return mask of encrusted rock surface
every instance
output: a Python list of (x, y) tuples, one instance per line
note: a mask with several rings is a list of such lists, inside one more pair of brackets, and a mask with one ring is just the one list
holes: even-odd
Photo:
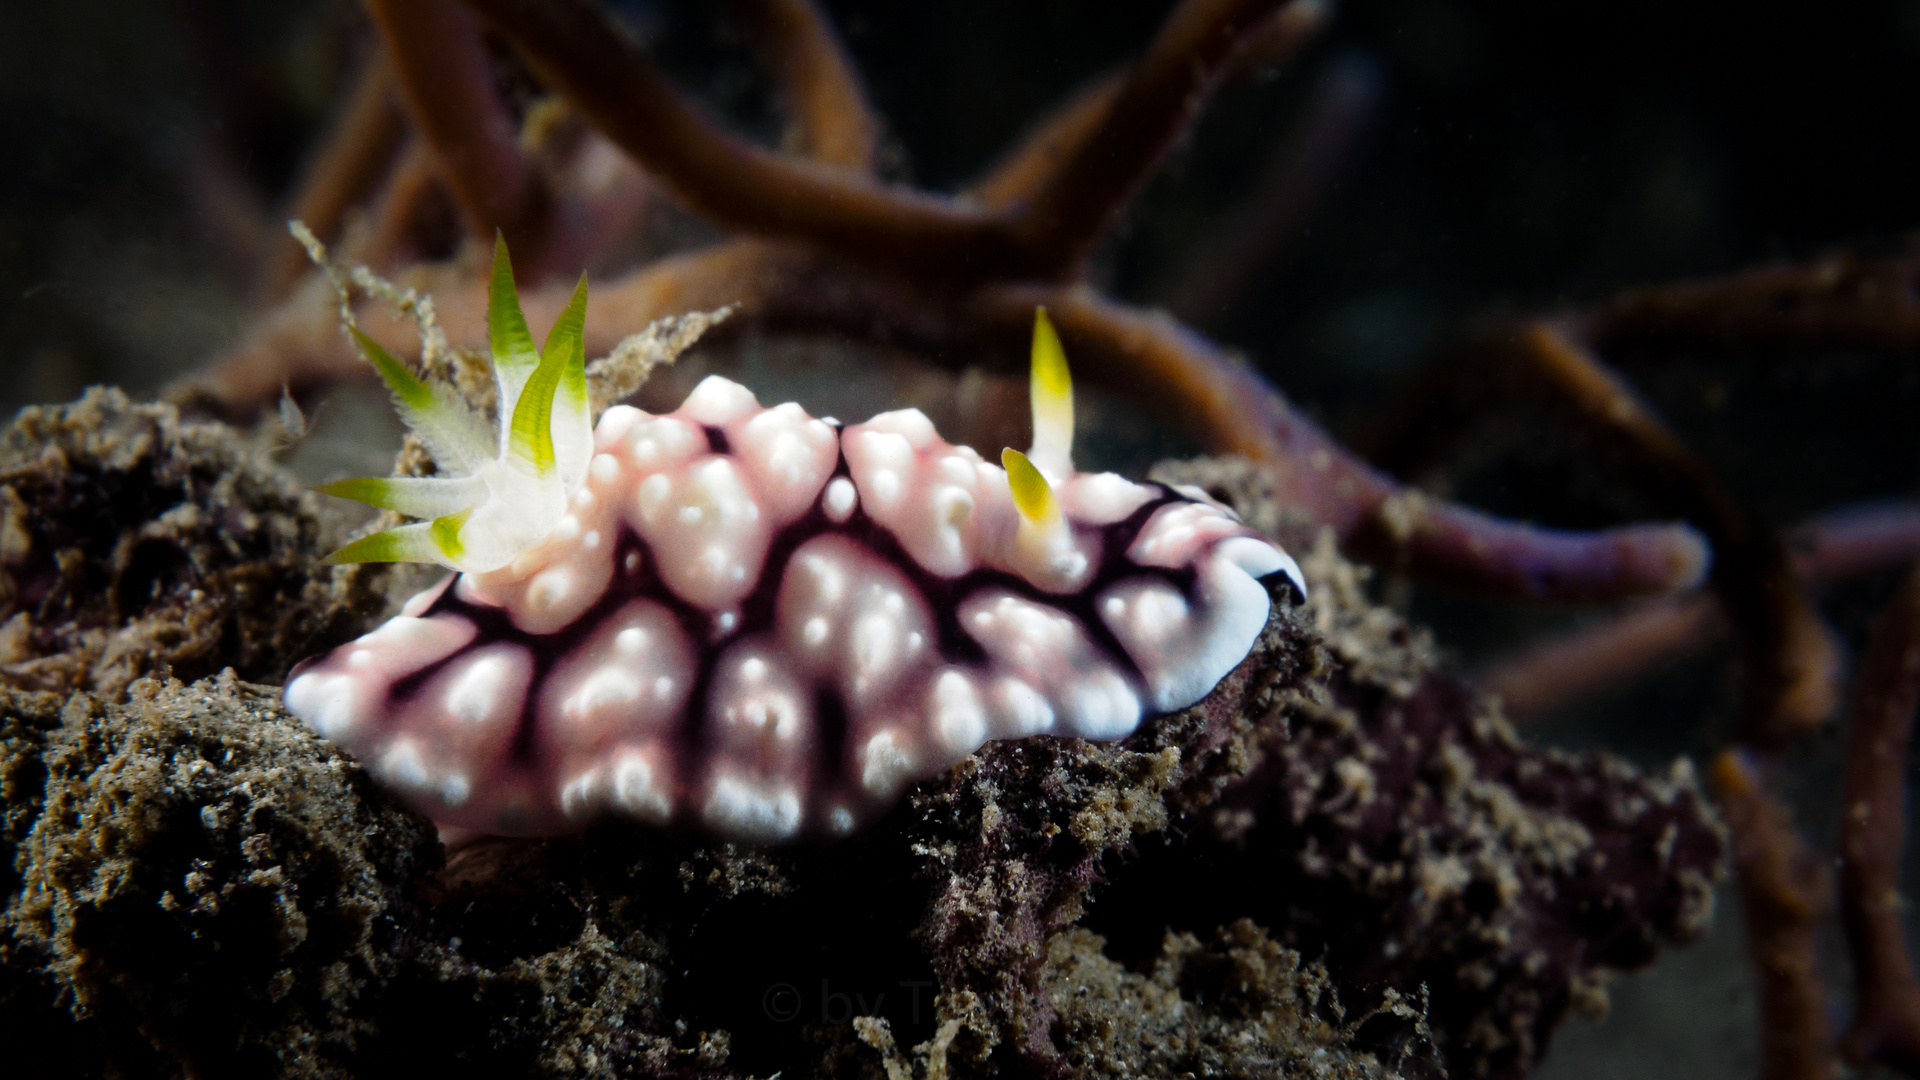
[(116, 388), (93, 388), (73, 404), (22, 409), (0, 443), (0, 677), (9, 685), (60, 691), (82, 687), (111, 698), (147, 672), (166, 670), (189, 681), (233, 666), (243, 677), (277, 681), (291, 662), (322, 644), (354, 635), (383, 605), (384, 568), (324, 568), (313, 565), (324, 527), (321, 502), (224, 425), (184, 422), (170, 404), (133, 404)]
[(431, 826), (392, 807), (352, 764), (281, 717), (272, 689), (241, 683), (229, 674), (192, 685), (142, 680), (123, 705), (75, 697), (43, 751), (47, 778), (38, 820), (16, 855), (23, 883), (7, 914), (18, 945), (48, 959), (48, 972), (105, 1041), (108, 1059), (127, 1071), (152, 1075), (191, 1061), (210, 1073), (326, 1075), (316, 1064), (341, 1053), (340, 1045), (367, 1038), (367, 991), (399, 975), (400, 929), (391, 913), (408, 883), (439, 857)]
[[(1520, 1076), (1570, 1007), (1598, 1005), (1603, 972), (1647, 962), (1657, 944), (1699, 933), (1721, 840), (1684, 770), (1652, 780), (1605, 756), (1552, 754), (1520, 745), (1489, 708), (1435, 672), (1422, 635), (1364, 599), (1355, 570), (1324, 549), (1307, 563), (1315, 598), (1298, 612), (1281, 600), (1253, 656), (1208, 700), (1114, 745), (1040, 739), (988, 746), (848, 842), (767, 850), (611, 823), (568, 839), (438, 844), (430, 824), (389, 800), (355, 765), (286, 716), (268, 679), (316, 644), (364, 630), (379, 615), (379, 582), (313, 571), (324, 530), (310, 501), (231, 433), (97, 392), (73, 408), (30, 412), (10, 435), (5, 485), (20, 505), (0, 532), (6, 618), (28, 617), (27, 649), (0, 672), (0, 837), (9, 860), (0, 953), (0, 1036), (58, 1048), (42, 1075), (401, 1076), (448, 1065), (475, 1076), (1005, 1075)], [(151, 539), (167, 556), (133, 557)]]

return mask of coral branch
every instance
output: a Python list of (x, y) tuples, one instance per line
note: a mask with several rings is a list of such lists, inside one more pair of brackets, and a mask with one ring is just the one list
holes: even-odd
[[(1704, 594), (1657, 600), (1585, 628), (1530, 647), (1516, 655), (1489, 665), (1474, 681), (1485, 690), (1500, 695), (1509, 718), (1536, 717), (1567, 706), (1639, 676), (1656, 665), (1701, 652), (1725, 636), (1729, 627), (1715, 598)], [(1901, 502), (1850, 507), (1822, 515), (1794, 530), (1788, 537), (1797, 576), (1807, 586), (1816, 588), (1847, 579), (1904, 565), (1920, 557), (1920, 505)]]
[[(1068, 156), (1077, 152), (1106, 119), (1116, 96), (1128, 81), (1128, 71), (1113, 71), (1092, 80), (1047, 114), (967, 192), (972, 200), (990, 208), (1006, 208), (1031, 198), (1060, 171)], [(1294, 0), (1268, 17), (1264, 26), (1250, 33), (1230, 73), (1237, 73), (1251, 65), (1286, 64), (1324, 25), (1329, 14), (1329, 6), (1316, 0)]]
[(1719, 279), (1630, 290), (1598, 308), (1586, 318), (1590, 339), (1610, 352), (1617, 348), (1780, 350), (1822, 347), (1906, 350), (1920, 346), (1920, 261), (1912, 258), (1868, 259), (1841, 253), (1794, 265), (1762, 267)]
[(1920, 568), (1913, 570), (1876, 619), (1859, 672), (1847, 746), (1840, 844), (1840, 885), (1842, 912), (1854, 973), (1857, 1013), (1842, 1046), (1857, 1064), (1884, 1064), (1913, 1076), (1920, 1075), (1920, 980), (1916, 978), (1904, 930), (1899, 878), (1906, 833), (1905, 769), (1916, 704), (1920, 702)]
[(1732, 838), (1739, 889), (1746, 919), (1749, 947), (1756, 968), (1761, 1046), (1761, 1080), (1830, 1080), (1836, 1073), (1816, 950), (1817, 926), (1829, 903), (1830, 883), (1816, 856), (1801, 843), (1784, 811), (1770, 795), (1741, 751), (1728, 749), (1717, 756), (1712, 767), (1712, 781)]
[(441, 171), (475, 236), (501, 231), (524, 263), (537, 263), (546, 199), (519, 152), (517, 128), (497, 90), (491, 66), (472, 16), (454, 0), (365, 0), (369, 12), (379, 28), (414, 125), (436, 152), (443, 167)]
[(1618, 687), (1659, 664), (1695, 654), (1723, 638), (1728, 628), (1720, 607), (1711, 595), (1697, 594), (1655, 601), (1587, 628), (1528, 647), (1518, 655), (1493, 663), (1472, 681), (1502, 700), (1504, 714), (1516, 720), (1538, 717)]
[(1233, 62), (1231, 74), (1238, 75), (1259, 68), (1268, 68), (1289, 62), (1330, 22), (1335, 6), (1332, 0), (1294, 0), (1270, 14), (1262, 24), (1248, 33)]
[(645, 55), (604, 12), (584, 0), (467, 0), (513, 44), (542, 81), (568, 99), (608, 137), (647, 168), (684, 206), (724, 224), (750, 232), (809, 239), (847, 256), (931, 276), (975, 277), (1009, 272), (1024, 261), (1005, 222), (993, 216), (934, 197), (895, 188), (841, 170), (763, 150), (714, 127), (667, 83)]
[[(307, 224), (324, 242), (335, 242), (345, 211), (369, 196), (388, 169), (405, 135), (405, 122), (394, 96), (395, 88), (391, 67), (382, 55), (368, 58), (320, 146), (308, 159), (289, 205), (290, 216)], [(265, 293), (268, 300), (280, 299), (309, 266), (306, 255), (297, 245), (274, 244)]]
[(1262, 30), (1282, 0), (1184, 0), (1117, 92), (1103, 122), (1064, 154), (1025, 205), (1000, 213), (883, 184), (756, 148), (714, 127), (678, 94), (605, 13), (582, 0), (467, 0), (513, 43), (541, 79), (566, 97), (689, 207), (724, 224), (758, 234), (809, 240), (850, 259), (928, 277), (962, 280), (1067, 276), (1196, 114), (1249, 33)]
[(826, 16), (812, 0), (733, 0), (730, 6), (749, 43), (779, 85), (784, 104), (794, 122), (800, 141), (799, 152), (820, 162), (866, 173), (872, 170), (880, 123), (873, 113), (858, 74)]
[(1920, 505), (1903, 500), (1862, 504), (1823, 514), (1788, 533), (1788, 540), (1797, 572), (1810, 586), (1819, 587), (1853, 577), (1901, 566), (1920, 556)]
[(1077, 150), (1106, 118), (1126, 78), (1125, 72), (1115, 70), (1088, 83), (1047, 114), (968, 191), (970, 199), (993, 210), (1013, 207), (1027, 200), (1057, 173), (1066, 157)]
[(1062, 158), (1059, 169), (1037, 189), (1019, 221), (1025, 248), (1051, 261), (1049, 277), (1072, 273), (1157, 166), (1168, 149), (1192, 123), (1251, 33), (1263, 30), (1280, 4), (1279, 0), (1184, 0), (1168, 19), (1115, 94), (1103, 121)]
[(1777, 535), (1736, 503), (1709, 469), (1655, 415), (1622, 380), (1555, 326), (1537, 322), (1518, 335), (1516, 358), (1541, 382), (1539, 387), (1577, 417), (1627, 483), (1659, 507), (1693, 522), (1706, 533), (1714, 548), (1713, 584), (1741, 641), (1747, 667), (1747, 740), (1769, 746), (1824, 723), (1835, 710), (1838, 688), (1838, 648), (1795, 577), (1787, 550)]

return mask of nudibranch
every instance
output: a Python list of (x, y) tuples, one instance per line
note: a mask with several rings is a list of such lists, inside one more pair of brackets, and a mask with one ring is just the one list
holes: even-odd
[(609, 812), (761, 843), (844, 834), (885, 811), (909, 783), (941, 773), (989, 741), (1045, 734), (1111, 741), (1134, 732), (1145, 719), (1198, 702), (1246, 656), (1270, 614), (1265, 576), (1283, 572), (1301, 599), (1305, 588), (1293, 559), (1201, 492), (1072, 469), (1073, 400), (1063, 350), (1042, 309), (1032, 346), (1033, 447), (991, 460), (943, 441), (918, 409), (891, 411), (854, 426), (810, 416), (794, 403), (764, 408), (744, 386), (709, 375), (674, 412), (656, 416), (619, 404), (591, 423), (583, 357), (584, 279), (540, 350), (534, 350), (502, 246), (497, 244), (487, 318), (500, 407), (497, 433), (447, 390), (429, 385), (367, 337), (355, 336), (445, 476), (342, 481), (321, 490), (424, 519), (351, 542), (329, 561), (423, 561), (456, 571), (373, 632), (295, 667), (284, 694), (288, 708), (436, 822), (497, 834), (532, 835), (572, 831)]

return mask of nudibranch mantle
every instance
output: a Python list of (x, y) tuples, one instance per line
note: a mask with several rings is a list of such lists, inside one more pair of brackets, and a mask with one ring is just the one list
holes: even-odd
[[(922, 412), (904, 408), (849, 427), (810, 416), (794, 403), (764, 408), (744, 386), (710, 375), (673, 413), (655, 416), (621, 404), (604, 412), (563, 491), (521, 515), (552, 524), (518, 551), (488, 548), (490, 568), (467, 568), (413, 598), (383, 627), (296, 667), (284, 693), (287, 707), (437, 822), (503, 835), (571, 832), (610, 812), (654, 823), (687, 823), (728, 838), (774, 843), (807, 834), (842, 835), (885, 811), (911, 781), (939, 774), (989, 741), (1045, 734), (1112, 740), (1133, 733), (1145, 718), (1196, 703), (1244, 658), (1269, 616), (1265, 576), (1282, 571), (1305, 596), (1295, 561), (1201, 492), (1071, 470), (1071, 394), (1057, 339), (1040, 314), (1035, 340), (1035, 455), (1004, 454), (1005, 467), (940, 439)], [(438, 522), (414, 526), (404, 558), (458, 563), (431, 543), (438, 527), (461, 554), (474, 548)], [(494, 507), (517, 480), (506, 463), (483, 497)], [(521, 388), (501, 379), (502, 414), (516, 413)], [(374, 551), (343, 549), (335, 558), (386, 558), (376, 533)]]

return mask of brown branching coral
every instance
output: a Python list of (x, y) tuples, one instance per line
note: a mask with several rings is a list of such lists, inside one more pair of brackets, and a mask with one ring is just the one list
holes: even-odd
[(1905, 764), (1916, 708), (1920, 703), (1920, 572), (1911, 572), (1876, 621), (1861, 667), (1848, 742), (1840, 847), (1840, 894), (1856, 986), (1857, 1012), (1842, 1046), (1856, 1063), (1880, 1063), (1911, 1075), (1920, 1073), (1920, 984), (1901, 922), (1900, 862), (1907, 838), (1908, 793)]
[[(1773, 789), (1786, 751), (1827, 722), (1838, 705), (1841, 669), (1837, 645), (1807, 596), (1811, 586), (1907, 563), (1920, 536), (1910, 504), (1887, 504), (1836, 512), (1788, 539), (1760, 522), (1660, 421), (1596, 352), (1602, 343), (1640, 361), (1677, 352), (1909, 347), (1909, 261), (1835, 255), (1807, 265), (1747, 271), (1722, 280), (1631, 291), (1594, 309), (1478, 335), (1419, 383), (1400, 419), (1427, 411), (1422, 391), (1448, 402), (1450, 420), (1424, 425), (1384, 451), (1403, 470), (1425, 460), (1478, 416), (1474, 404), (1494, 386), (1498, 397), (1540, 399), (1566, 412), (1626, 483), (1647, 500), (1697, 523), (1714, 543), (1713, 600), (1663, 600), (1493, 666), (1483, 685), (1509, 693), (1527, 712), (1570, 701), (1652, 662), (1693, 649), (1728, 626), (1741, 640), (1747, 690), (1746, 716), (1713, 766), (1714, 790), (1726, 810), (1759, 990), (1763, 1076), (1834, 1076), (1840, 1047), (1855, 1059), (1911, 1071), (1920, 1017), (1908, 944), (1898, 920), (1901, 780), (1914, 704), (1911, 687), (1912, 585), (1903, 585), (1879, 619), (1860, 671), (1850, 726), (1840, 865), (1846, 873), (1844, 910), (1861, 1005), (1853, 1026), (1837, 1048), (1815, 942), (1830, 910), (1831, 884)], [(1461, 368), (1485, 370), (1491, 379), (1460, 379)]]
[[(1178, 7), (1140, 61), (1124, 76), (1101, 84), (1036, 132), (986, 184), (984, 200), (950, 199), (888, 186), (858, 172), (757, 149), (710, 125), (599, 10), (586, 3), (537, 5), (488, 0), (476, 5), (543, 80), (690, 208), (747, 233), (805, 243), (735, 242), (655, 264), (600, 290), (588, 312), (589, 351), (605, 350), (621, 333), (663, 315), (738, 303), (747, 321), (784, 329), (830, 330), (918, 347), (956, 362), (1012, 340), (1035, 302), (1061, 311), (1062, 332), (1092, 381), (1149, 396), (1206, 446), (1272, 461), (1313, 519), (1333, 523), (1358, 551), (1415, 575), (1509, 598), (1578, 600), (1665, 592), (1692, 582), (1704, 569), (1704, 551), (1691, 529), (1644, 525), (1589, 535), (1515, 526), (1407, 493), (1348, 454), (1249, 370), (1174, 322), (1125, 308), (1076, 287), (1021, 283), (1069, 277), (1252, 38), (1282, 56), (1316, 23), (1318, 8), (1309, 4), (1190, 2)], [(232, 411), (256, 407), (286, 381), (308, 385), (347, 376), (359, 367), (314, 296), (267, 319), (256, 336), (206, 377), (203, 388)], [(431, 284), (459, 344), (473, 344), (483, 302), (477, 279), (443, 278)], [(823, 60), (790, 67), (838, 83), (845, 64)], [(529, 316), (537, 322), (565, 300), (557, 294), (528, 297)], [(373, 318), (367, 330), (398, 345), (402, 327)], [(863, 99), (844, 89), (820, 95), (854, 109)], [(804, 110), (795, 117), (810, 132), (826, 120)], [(817, 37), (807, 51), (818, 54), (831, 40)]]
[(1830, 717), (1837, 703), (1838, 651), (1795, 577), (1786, 544), (1742, 507), (1697, 456), (1680, 442), (1634, 391), (1563, 327), (1540, 321), (1471, 343), (1454, 364), (1435, 366), (1407, 396), (1423, 414), (1437, 406), (1455, 422), (1389, 425), (1408, 435), (1380, 451), (1389, 462), (1403, 464), (1434, 454), (1433, 440), (1458, 436), (1458, 426), (1485, 414), (1488, 394), (1539, 402), (1566, 414), (1628, 487), (1640, 493), (1651, 505), (1697, 524), (1713, 543), (1712, 585), (1744, 647), (1749, 684), (1747, 739), (1773, 745), (1819, 726)]
[(414, 127), (435, 152), (442, 181), (449, 186), (471, 230), (481, 235), (499, 230), (526, 261), (543, 254), (544, 217), (548, 212), (547, 197), (520, 154), (518, 126), (507, 112), (494, 83), (493, 71), (474, 18), (457, 0), (427, 0), (404, 3), (377, 0), (367, 5), (390, 57)]
[(1023, 200), (997, 213), (884, 186), (768, 154), (709, 126), (667, 84), (606, 14), (586, 2), (538, 4), (507, 0), (480, 0), (473, 5), (499, 29), (548, 85), (568, 98), (693, 209), (721, 222), (760, 234), (811, 241), (854, 260), (930, 279), (950, 281), (1071, 277), (1083, 257), (1193, 118), (1247, 38), (1283, 5), (1283, 0), (1192, 0), (1179, 6), (1107, 103), (1102, 120), (1067, 147)]
[(808, 0), (733, 0), (730, 10), (741, 23), (746, 38), (774, 78), (788, 113), (796, 118), (792, 131), (795, 152), (823, 163), (861, 173), (872, 173), (880, 139), (879, 120), (873, 113), (859, 77), (824, 13)]
[(1727, 750), (1713, 761), (1713, 783), (1731, 834), (1751, 957), (1755, 966), (1761, 1024), (1761, 1075), (1764, 1080), (1824, 1080), (1837, 1074), (1816, 945), (1817, 926), (1830, 905), (1831, 882), (1815, 853), (1799, 838), (1785, 810), (1764, 785), (1755, 766), (1737, 750)]
[(1689, 350), (1756, 352), (1856, 346), (1873, 349), (1910, 349), (1920, 338), (1920, 310), (1914, 305), (1920, 266), (1912, 257), (1869, 258), (1838, 251), (1803, 263), (1763, 266), (1721, 278), (1625, 291), (1585, 316), (1586, 334), (1602, 348), (1629, 354), (1644, 350), (1659, 356)]
[[(1481, 671), (1473, 681), (1501, 697), (1508, 714), (1518, 720), (1534, 718), (1633, 678), (1657, 664), (1691, 654), (1711, 645), (1729, 631), (1726, 618), (1712, 594), (1700, 594), (1656, 599), (1572, 633), (1542, 641)], [(1842, 508), (1789, 530), (1785, 538), (1794, 559), (1794, 571), (1807, 588), (1817, 590), (1848, 579), (1896, 568), (1920, 555), (1920, 507), (1897, 501)]]

